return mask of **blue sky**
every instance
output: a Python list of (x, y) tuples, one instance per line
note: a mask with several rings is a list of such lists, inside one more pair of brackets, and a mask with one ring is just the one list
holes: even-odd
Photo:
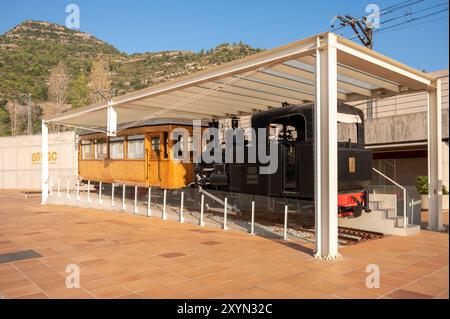
[[(0, 33), (4, 33), (17, 24), (27, 19), (40, 20), (64, 24), (67, 16), (65, 10), (66, 4), (73, 3), (79, 5), (81, 13), (81, 31), (88, 32), (105, 41), (110, 43), (120, 50), (128, 53), (165, 50), (189, 50), (198, 51), (203, 48), (207, 49), (225, 42), (237, 42), (242, 41), (255, 47), (271, 48), (318, 33), (328, 30), (331, 19), (337, 14), (365, 15), (366, 4), (375, 3), (382, 9), (405, 0), (375, 1), (348, 0), (344, 1), (318, 0), (314, 1), (304, 0), (229, 0), (225, 1), (203, 0), (164, 0), (147, 1), (141, 0), (80, 0), (76, 1), (46, 0), (35, 1), (15, 0), (0, 2)], [(449, 11), (401, 26), (399, 30), (381, 32), (375, 35), (375, 50), (416, 68), (430, 71), (448, 68), (448, 12)], [(409, 7), (413, 12), (444, 3), (448, 0), (423, 0), (419, 3)], [(418, 16), (444, 9), (446, 5), (415, 14)], [(384, 19), (400, 16), (405, 13), (406, 8), (392, 13)], [(402, 22), (406, 18), (400, 18), (388, 25)], [(344, 35), (348, 36), (352, 34), (348, 29)]]

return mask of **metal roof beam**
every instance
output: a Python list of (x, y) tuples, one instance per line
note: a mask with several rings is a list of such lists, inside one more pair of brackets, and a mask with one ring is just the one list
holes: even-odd
[[(304, 70), (298, 68), (293, 66), (284, 64), (279, 64), (281, 65), (274, 66), (272, 69), (292, 76), (304, 78), (310, 81), (314, 81), (315, 75), (314, 77), (314, 72), (311, 72)], [(370, 97), (372, 96), (372, 91), (368, 89), (352, 84), (346, 82), (338, 79), (338, 88), (342, 89), (365, 96)]]
[[(250, 79), (254, 79), (259, 80), (266, 82), (276, 83), (276, 84), (290, 88), (297, 88), (300, 90), (310, 94), (314, 94), (315, 89), (313, 84), (310, 84), (290, 79), (275, 75), (267, 73), (259, 73), (250, 77)], [(347, 100), (346, 94), (341, 93), (337, 93), (338, 99), (343, 101)]]
[(309, 93), (303, 92), (292, 88), (288, 88), (278, 85), (263, 82), (252, 79), (245, 79), (247, 80), (242, 80), (235, 84), (234, 85), (239, 87), (255, 89), (262, 90), (269, 93), (281, 96), (286, 96), (295, 99), (306, 101), (314, 101), (314, 95)]
[[(400, 85), (397, 83), (383, 79), (354, 68), (338, 63), (337, 66), (338, 76), (341, 75), (349, 77), (359, 81), (365, 82), (369, 84), (377, 87), (381, 89), (385, 89), (390, 91), (396, 93), (400, 92)], [(303, 57), (303, 58), (299, 59), (300, 62), (308, 64), (315, 64), (315, 59), (313, 56)]]

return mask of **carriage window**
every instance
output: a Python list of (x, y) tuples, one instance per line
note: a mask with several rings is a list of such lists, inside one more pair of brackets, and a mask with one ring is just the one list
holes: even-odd
[(160, 150), (160, 137), (152, 137), (151, 140), (152, 151), (159, 152)]
[(144, 159), (144, 135), (137, 135), (135, 136), (129, 136), (128, 138), (128, 142), (127, 147), (128, 147), (127, 151), (127, 155), (128, 159)]
[(164, 154), (164, 158), (167, 159), (169, 154), (169, 139), (168, 132), (164, 132), (163, 135)]
[(115, 138), (110, 138), (110, 159), (124, 159), (124, 138), (122, 137), (113, 137)]
[(159, 158), (160, 154), (160, 137), (158, 136), (152, 136), (151, 139), (151, 157), (154, 158)]
[(98, 160), (102, 160), (106, 158), (107, 152), (107, 144), (105, 139), (96, 139), (95, 141), (94, 139), (95, 153), (95, 159)]
[(87, 140), (82, 140), (81, 143), (81, 158), (84, 160), (89, 160), (93, 158), (92, 149), (92, 142)]
[(183, 156), (184, 144), (184, 140), (182, 135), (179, 135), (177, 139), (178, 150), (176, 154), (174, 154), (174, 157), (178, 158), (176, 159), (181, 159)]

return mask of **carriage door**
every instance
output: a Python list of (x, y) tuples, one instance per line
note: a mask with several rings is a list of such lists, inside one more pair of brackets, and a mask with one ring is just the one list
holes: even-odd
[(286, 193), (298, 192), (298, 170), (297, 172), (298, 167), (297, 148), (295, 142), (282, 142), (281, 146), (283, 173), (283, 191)]
[(148, 152), (148, 172), (149, 182), (151, 186), (160, 186), (161, 182), (161, 138), (160, 133), (149, 133), (148, 136), (150, 146)]

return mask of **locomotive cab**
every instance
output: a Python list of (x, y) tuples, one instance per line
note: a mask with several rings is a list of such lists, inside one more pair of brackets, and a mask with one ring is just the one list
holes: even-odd
[[(266, 136), (256, 138), (266, 138), (266, 143), (262, 144), (257, 141), (251, 141), (257, 146), (265, 144), (269, 153), (269, 143), (278, 142), (278, 168), (273, 174), (259, 174), (259, 168), (266, 165), (259, 162), (249, 163), (246, 152), (244, 163), (236, 163), (217, 166), (216, 172), (211, 177), (210, 182), (213, 187), (234, 192), (286, 198), (295, 198), (305, 200), (314, 200), (314, 130), (313, 111), (314, 103), (300, 105), (284, 105), (283, 107), (257, 113), (252, 116), (251, 123), (252, 128), (256, 131), (261, 128), (265, 128)], [(338, 103), (338, 192), (338, 213), (340, 217), (359, 217), (363, 210), (368, 211), (368, 195), (364, 190), (371, 181), (372, 153), (364, 148), (364, 119), (362, 111), (346, 104)]]

